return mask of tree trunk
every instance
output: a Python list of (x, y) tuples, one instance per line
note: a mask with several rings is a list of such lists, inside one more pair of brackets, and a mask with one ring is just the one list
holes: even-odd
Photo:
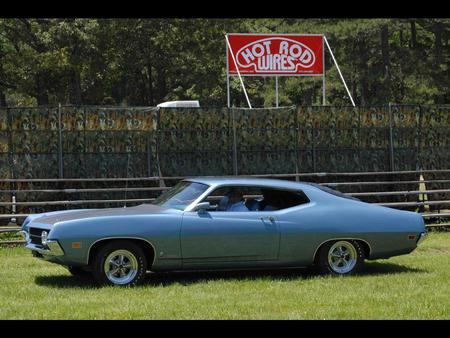
[[(0, 85), (0, 107), (6, 106), (6, 100), (4, 92), (1, 83)], [(1, 46), (0, 44), (0, 75), (4, 76), (3, 65), (3, 61), (4, 53), (2, 53)]]
[(81, 81), (79, 72), (74, 68), (73, 67), (70, 71), (69, 77), (70, 81), (69, 86), (69, 103), (76, 105), (78, 105), (82, 104), (81, 85)]
[(413, 49), (417, 48), (417, 34), (415, 22), (413, 19), (410, 23), (410, 27), (411, 37), (410, 45), (411, 49)]
[[(357, 96), (356, 90), (357, 86), (357, 84), (355, 80), (351, 79), (350, 82), (351, 80), (351, 88), (350, 90), (352, 98), (355, 100)], [(351, 102), (350, 99), (350, 97), (348, 97), (348, 100)], [(347, 105), (351, 105), (352, 104), (350, 103)]]
[(433, 30), (435, 37), (435, 48), (436, 64), (438, 65), (442, 63), (442, 36), (443, 28), (441, 23), (437, 21), (434, 25)]
[(2, 89), (0, 87), (0, 107), (5, 107), (6, 105), (6, 97)]
[(35, 80), (36, 82), (36, 95), (37, 103), (39, 106), (43, 105), (47, 105), (49, 104), (49, 100), (47, 90), (44, 82), (44, 74), (40, 71), (36, 76)]
[(152, 66), (149, 62), (147, 65), (147, 71), (148, 77), (147, 77), (149, 102), (148, 102), (150, 106), (154, 106), (155, 105), (154, 98), (153, 80), (152, 71)]
[(404, 43), (403, 25), (404, 24), (401, 24), (399, 32), (400, 47), (403, 47)]
[(368, 89), (368, 80), (367, 82), (368, 74), (368, 63), (367, 46), (363, 38), (360, 38), (358, 42), (358, 46), (361, 64), (361, 71), (362, 69), (360, 80), (361, 89), (361, 93), (360, 102), (363, 106), (367, 104), (366, 98), (370, 97), (369, 96)]
[[(442, 52), (443, 47), (442, 40), (443, 27), (441, 22), (438, 21), (433, 24), (433, 31), (435, 38), (435, 46), (434, 50), (435, 56), (434, 68), (439, 71), (440, 65), (444, 63)], [(438, 71), (435, 77), (435, 82), (438, 87), (445, 87), (445, 83), (447, 83), (447, 78), (444, 72)], [(441, 104), (445, 103), (445, 91), (440, 91), (436, 96), (436, 103)]]
[(157, 92), (158, 94), (156, 98), (158, 100), (158, 104), (159, 103), (163, 102), (167, 92), (166, 91), (166, 83), (165, 72), (163, 68), (159, 68), (157, 74)]
[(388, 26), (384, 24), (381, 28), (381, 46), (382, 56), (385, 74), (388, 75), (390, 71), (390, 66), (389, 47), (389, 40), (388, 42), (389, 35)]
[(389, 98), (392, 96), (391, 93), (390, 68), (389, 43), (389, 35), (388, 26), (386, 25), (382, 25), (380, 30), (381, 36), (381, 48), (383, 64), (383, 71), (385, 76), (386, 82), (385, 80), (386, 90), (385, 98)]

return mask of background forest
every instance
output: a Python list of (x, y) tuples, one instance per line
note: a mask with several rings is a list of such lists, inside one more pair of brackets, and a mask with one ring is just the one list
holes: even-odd
[[(32, 106), (48, 104), (150, 106), (169, 100), (188, 99), (200, 100), (202, 106), (226, 106), (226, 67), (224, 34), (234, 32), (285, 33), (314, 33), (326, 35), (357, 105), (406, 104), (446, 104), (450, 102), (449, 80), (450, 55), (449, 51), (450, 19), (208, 19), (73, 19), (0, 19), (0, 106)], [(322, 79), (308, 77), (280, 77), (280, 105), (321, 105)], [(253, 77), (245, 80), (253, 107), (270, 107), (275, 105), (274, 78)], [(327, 104), (340, 105), (351, 104), (328, 52), (326, 56), (327, 82)], [(232, 106), (247, 106), (237, 77), (231, 80), (232, 90)]]

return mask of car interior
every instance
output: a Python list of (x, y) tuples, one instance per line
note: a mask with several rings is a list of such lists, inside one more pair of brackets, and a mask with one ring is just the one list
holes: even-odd
[(241, 210), (244, 211), (263, 211), (280, 210), (307, 203), (310, 201), (303, 191), (297, 190), (278, 189), (269, 187), (241, 186), (229, 186), (225, 187), (221, 187), (212, 192), (205, 200), (211, 204), (211, 209), (208, 211), (227, 211), (230, 205), (230, 195), (237, 192), (241, 196), (241, 200), (244, 204), (247, 210)]

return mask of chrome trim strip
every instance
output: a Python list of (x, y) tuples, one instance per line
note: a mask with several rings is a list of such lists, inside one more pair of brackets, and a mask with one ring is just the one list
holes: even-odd
[(326, 240), (319, 244), (314, 253), (312, 258), (314, 262), (314, 260), (315, 258), (318, 250), (323, 244), (330, 241), (345, 240), (354, 240), (361, 241), (367, 244), (369, 248), (369, 257), (372, 252), (372, 248), (368, 242), (367, 241), (360, 238), (344, 237), (340, 237), (342, 238), (331, 238)]
[(57, 241), (53, 240), (49, 240), (47, 243), (48, 249), (43, 248), (31, 243), (27, 244), (26, 248), (37, 252), (43, 255), (54, 256), (60, 256), (64, 255), (64, 251), (63, 250)]

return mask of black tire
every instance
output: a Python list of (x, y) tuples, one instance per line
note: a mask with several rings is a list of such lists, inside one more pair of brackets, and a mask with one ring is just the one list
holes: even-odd
[[(357, 241), (351, 240), (337, 240), (335, 241), (327, 242), (320, 248), (316, 256), (315, 263), (316, 268), (320, 274), (345, 275), (352, 275), (359, 272), (364, 264), (365, 254), (363, 248)], [(337, 258), (331, 254), (337, 254), (338, 247), (343, 247), (350, 251), (349, 255), (344, 255), (343, 260), (339, 261), (341, 257)], [(351, 262), (346, 260), (350, 257), (353, 258)], [(342, 264), (342, 268), (338, 266)]]
[(74, 276), (77, 277), (86, 277), (90, 275), (90, 273), (91, 272), (87, 271), (81, 267), (77, 266), (67, 266), (68, 271)]
[[(98, 251), (93, 260), (92, 271), (94, 277), (100, 284), (105, 285), (134, 286), (142, 283), (144, 279), (147, 268), (147, 261), (145, 253), (141, 247), (131, 241), (125, 240), (116, 240), (106, 244)], [(121, 268), (117, 267), (115, 256), (120, 260), (121, 255), (126, 258), (123, 265), (120, 264)], [(120, 268), (126, 274), (126, 278), (121, 276)], [(114, 261), (114, 265), (110, 264), (105, 264), (107, 259), (109, 262)], [(114, 275), (111, 273), (119, 268), (119, 272)], [(129, 269), (125, 267), (127, 265), (131, 265), (134, 267)], [(111, 269), (109, 272), (106, 270)]]

